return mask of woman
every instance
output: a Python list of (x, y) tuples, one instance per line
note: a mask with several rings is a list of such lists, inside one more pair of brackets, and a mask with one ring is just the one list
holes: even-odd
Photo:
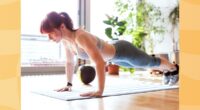
[(90, 59), (95, 65), (95, 67), (98, 79), (98, 87), (97, 91), (80, 94), (82, 95), (80, 96), (98, 97), (102, 95), (104, 90), (105, 76), (105, 66), (107, 61), (108, 61), (112, 62), (121, 66), (132, 67), (149, 68), (158, 69), (163, 71), (167, 71), (168, 74), (172, 72), (172, 71), (178, 74), (178, 70), (176, 66), (167, 61), (166, 59), (153, 57), (148, 55), (142, 51), (136, 48), (130, 43), (122, 40), (114, 42), (115, 43), (110, 44), (102, 40), (88, 32), (80, 28), (78, 29), (74, 29), (73, 27), (73, 23), (71, 19), (68, 14), (64, 12), (60, 13), (54, 12), (50, 12), (46, 17), (41, 23), (41, 25), (40, 30), (42, 34), (48, 34), (49, 39), (59, 43), (62, 40), (66, 50), (66, 70), (67, 82), (68, 80), (67, 86), (58, 90), (59, 91), (71, 91), (72, 83), (72, 79), (73, 75), (74, 67), (73, 57), (76, 55), (83, 59)]

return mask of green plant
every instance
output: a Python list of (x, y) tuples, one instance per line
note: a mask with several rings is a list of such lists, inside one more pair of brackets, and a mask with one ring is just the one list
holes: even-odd
[(179, 42), (175, 40), (175, 32), (174, 32), (177, 25), (178, 25), (179, 21), (179, 3), (177, 6), (173, 8), (169, 15), (169, 20), (172, 25), (172, 31), (171, 29), (172, 35), (173, 49), (174, 52), (177, 51), (177, 46), (175, 45)]
[(150, 33), (164, 33), (164, 28), (162, 24), (158, 24), (158, 22), (160, 23), (164, 22), (164, 19), (162, 18), (160, 8), (155, 6), (151, 4), (146, 2), (146, 0), (140, 0), (136, 3), (130, 0), (116, 0), (115, 2), (116, 10), (118, 14), (118, 16), (123, 17), (124, 20), (127, 21), (127, 29), (124, 33), (126, 34), (124, 35), (131, 35), (132, 37), (132, 43), (137, 47), (145, 51), (144, 44), (144, 40), (145, 40), (149, 41), (150, 45), (151, 52), (153, 52), (153, 46), (154, 48), (153, 40), (150, 36)]
[(179, 3), (177, 6), (173, 8), (169, 15), (169, 19), (170, 21), (173, 25), (177, 25), (179, 21)]
[(135, 69), (134, 68), (130, 68), (122, 67), (120, 65), (120, 70), (126, 72), (130, 72), (132, 76), (133, 74), (134, 76)]
[[(150, 33), (150, 32), (157, 33), (163, 33), (164, 31), (164, 27), (160, 23), (165, 21), (164, 20), (162, 17), (161, 11), (159, 7), (154, 6), (154, 5), (147, 2), (145, 1), (147, 0), (141, 0), (137, 3), (136, 7), (137, 5), (137, 11), (136, 18), (137, 28), (143, 29), (145, 32)], [(158, 21), (159, 23), (157, 23)]]
[(107, 20), (104, 20), (103, 22), (108, 25), (110, 26), (105, 29), (105, 33), (109, 38), (113, 40), (117, 40), (120, 35), (121, 37), (126, 30), (126, 26), (127, 22), (124, 20), (118, 20), (120, 19), (116, 16), (111, 16), (107, 15)]

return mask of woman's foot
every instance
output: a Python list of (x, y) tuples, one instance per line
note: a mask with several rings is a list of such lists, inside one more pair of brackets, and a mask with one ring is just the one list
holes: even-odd
[(171, 78), (170, 72), (164, 73), (163, 71), (163, 80), (162, 80), (164, 85), (166, 85), (170, 82), (170, 78)]
[(175, 85), (179, 80), (179, 66), (176, 64), (175, 63), (176, 69), (176, 70), (172, 72), (171, 71), (171, 76), (170, 80), (169, 85)]
[(168, 85), (175, 85), (179, 80), (179, 66), (176, 64), (175, 63), (176, 68), (177, 69), (172, 72), (167, 72), (163, 74), (163, 84)]
[(168, 85), (172, 86), (173, 85), (174, 85), (178, 82), (179, 78), (179, 77), (178, 73), (177, 75), (171, 75), (170, 81), (169, 81)]

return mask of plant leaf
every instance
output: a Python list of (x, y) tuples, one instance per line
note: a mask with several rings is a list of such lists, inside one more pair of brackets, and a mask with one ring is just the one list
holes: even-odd
[(105, 34), (111, 39), (113, 39), (112, 34), (112, 28), (108, 27), (110, 28), (106, 28), (105, 30)]
[(104, 20), (103, 22), (108, 25), (112, 25), (111, 21), (109, 20)]
[(126, 21), (121, 21), (116, 24), (119, 26), (124, 26), (126, 23)]

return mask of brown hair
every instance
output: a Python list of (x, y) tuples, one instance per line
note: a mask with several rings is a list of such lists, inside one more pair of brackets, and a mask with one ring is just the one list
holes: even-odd
[(48, 13), (46, 17), (44, 17), (46, 18), (42, 20), (40, 28), (40, 32), (43, 33), (47, 33), (52, 32), (54, 28), (59, 29), (60, 26), (63, 22), (67, 29), (69, 29), (70, 31), (74, 31), (73, 27), (73, 23), (70, 17), (67, 13), (63, 12), (59, 13), (55, 12), (51, 12), (49, 13)]

